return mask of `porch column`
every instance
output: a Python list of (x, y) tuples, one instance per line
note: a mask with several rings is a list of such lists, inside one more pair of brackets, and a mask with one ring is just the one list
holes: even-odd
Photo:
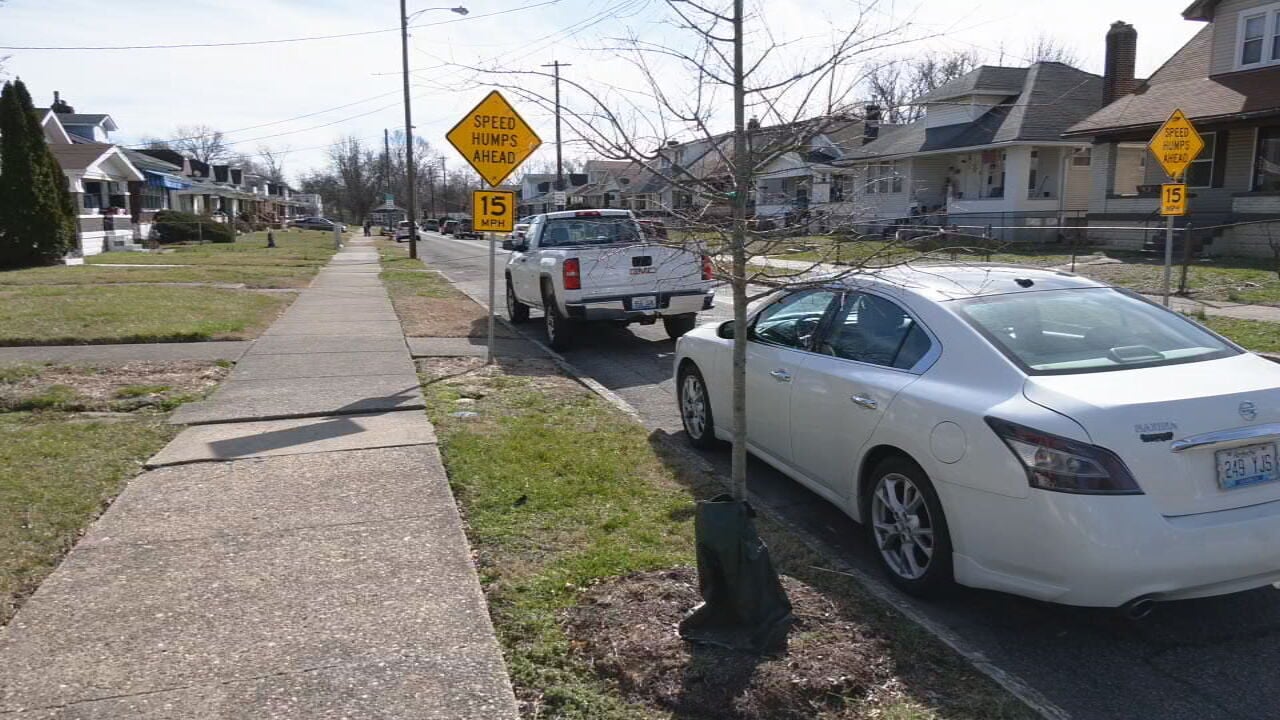
[(1008, 149), (1006, 155), (1004, 171), (1004, 192), (1005, 206), (1015, 210), (1025, 205), (1027, 199), (1030, 176), (1030, 156), (1031, 148), (1027, 146), (1015, 146)]

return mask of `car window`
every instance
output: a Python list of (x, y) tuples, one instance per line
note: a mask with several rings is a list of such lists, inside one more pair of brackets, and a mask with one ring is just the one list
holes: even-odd
[(827, 289), (816, 289), (796, 292), (766, 307), (756, 318), (749, 335), (749, 340), (808, 350), (811, 346), (811, 341), (838, 293)]
[(958, 305), (961, 315), (982, 333), (992, 344), (1032, 374), (1066, 374), (1165, 365), (1226, 357), (1240, 352), (1189, 320), (1115, 288), (1085, 288), (1010, 294), (964, 301)]
[(929, 337), (913, 318), (894, 302), (876, 295), (864, 293), (848, 293), (843, 297), (841, 307), (835, 314), (833, 321), (817, 344), (816, 352), (844, 359), (901, 369), (910, 369), (927, 353), (931, 345)]
[(546, 221), (539, 238), (539, 245), (543, 247), (565, 247), (598, 244), (611, 244), (631, 242), (639, 242), (640, 238), (637, 225), (633, 219), (627, 216), (617, 216), (573, 217), (553, 218)]

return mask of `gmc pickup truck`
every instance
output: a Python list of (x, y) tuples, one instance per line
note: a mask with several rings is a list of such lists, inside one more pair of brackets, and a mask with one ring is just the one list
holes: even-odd
[(633, 215), (627, 210), (590, 210), (557, 212), (533, 216), (524, 235), (509, 242), (511, 253), (506, 269), (506, 301), (509, 318), (516, 323), (528, 322), (531, 308), (543, 309), (549, 343), (554, 350), (568, 349), (581, 324), (588, 321), (652, 324), (661, 319), (668, 335), (676, 339), (696, 326), (698, 312), (713, 307), (712, 266), (709, 258), (691, 249), (646, 241)]

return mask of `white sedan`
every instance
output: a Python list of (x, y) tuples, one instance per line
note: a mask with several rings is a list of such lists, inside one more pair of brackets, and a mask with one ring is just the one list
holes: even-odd
[[(1280, 582), (1280, 367), (1137, 295), (1067, 273), (1018, 267), (969, 265), (894, 269), (847, 278), (831, 286), (779, 292), (751, 309), (747, 353), (747, 436), (751, 452), (842, 508), (863, 525), (890, 580), (908, 592), (929, 593), (954, 582), (1073, 605), (1148, 608), (1152, 601), (1212, 596)], [(697, 328), (679, 340), (675, 365), (678, 401), (686, 433), (696, 446), (731, 438), (732, 323)]]

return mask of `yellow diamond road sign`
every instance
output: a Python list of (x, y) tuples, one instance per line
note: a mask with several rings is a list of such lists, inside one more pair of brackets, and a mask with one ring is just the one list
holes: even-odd
[(498, 91), (492, 91), (447, 134), (447, 139), (490, 186), (498, 186), (526, 159), (540, 146), (541, 140), (537, 135)]
[(1190, 163), (1194, 161), (1204, 148), (1204, 141), (1180, 109), (1175, 109), (1171, 116), (1160, 128), (1150, 142), (1148, 146), (1170, 177), (1176, 179), (1181, 177)]

